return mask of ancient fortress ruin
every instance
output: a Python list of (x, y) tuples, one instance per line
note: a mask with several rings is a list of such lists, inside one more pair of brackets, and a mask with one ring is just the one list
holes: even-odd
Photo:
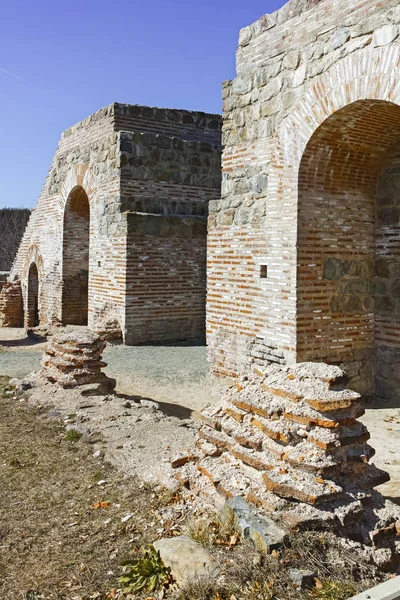
[(204, 334), (206, 263), (206, 218), (209, 207), (207, 258), (207, 337), (213, 373), (233, 376), (271, 363), (292, 364), (304, 361), (324, 361), (345, 368), (353, 390), (396, 398), (400, 385), (400, 83), (397, 76), (400, 62), (400, 8), (397, 0), (378, 3), (372, 0), (292, 0), (274, 14), (267, 15), (240, 32), (236, 79), (224, 83), (222, 191), (220, 195), (220, 120), (218, 115), (113, 104), (64, 132), (39, 201), (32, 216), (10, 276), (0, 296), (3, 323), (31, 327), (41, 323), (88, 324), (93, 331), (121, 333), (125, 343), (132, 344), (199, 338)]
[(0, 325), (34, 327), (41, 325), (87, 325), (91, 332), (66, 333), (53, 337), (44, 357), (41, 376), (52, 385), (112, 389), (116, 383), (101, 372), (104, 338), (121, 337), (126, 344), (159, 343), (207, 338), (212, 372), (237, 378), (220, 403), (202, 411), (196, 446), (170, 463), (182, 485), (215, 501), (238, 495), (290, 526), (330, 527), (368, 547), (378, 565), (393, 565), (399, 558), (400, 509), (373, 489), (388, 480), (388, 474), (369, 463), (374, 454), (366, 427), (358, 420), (363, 415), (362, 394), (399, 400), (400, 396), (400, 1), (352, 0), (290, 0), (284, 7), (240, 31), (236, 79), (224, 83), (222, 134), (222, 193), (220, 164), (221, 122), (219, 115), (118, 104), (113, 104), (67, 130), (62, 137), (38, 203), (32, 215), (11, 272), (0, 293)]
[(8, 282), (3, 289), (0, 304), (3, 325), (32, 327), (54, 323), (84, 325), (107, 336), (122, 335), (126, 344), (205, 338), (206, 229), (208, 201), (220, 195), (220, 116), (180, 110), (170, 110), (115, 103), (101, 110), (63, 133), (41, 195), (26, 230)]
[(237, 78), (224, 84), (222, 198), (210, 204), (208, 240), (208, 289), (207, 334), (213, 371), (229, 375), (248, 371), (252, 362), (264, 367), (268, 362), (291, 363), (312, 360), (339, 364), (347, 371), (353, 388), (364, 393), (376, 392), (389, 397), (399, 395), (400, 369), (400, 83), (398, 75), (400, 60), (400, 7), (398, 1), (350, 0), (294, 0), (272, 15), (267, 15), (241, 31), (237, 56)]

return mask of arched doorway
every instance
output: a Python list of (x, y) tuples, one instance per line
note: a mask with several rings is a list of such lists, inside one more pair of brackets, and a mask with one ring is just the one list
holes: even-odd
[(28, 274), (28, 281), (27, 304), (26, 327), (30, 329), (39, 325), (39, 279), (38, 270), (36, 264), (33, 262), (30, 266)]
[(386, 101), (374, 100), (359, 100), (332, 114), (314, 133), (307, 145), (300, 164), (299, 177), (297, 280), (297, 360), (323, 360), (347, 364), (354, 386), (366, 393), (372, 393), (375, 383), (377, 393), (387, 396), (399, 395), (400, 369), (400, 106)]
[(88, 196), (82, 186), (76, 186), (71, 191), (67, 200), (64, 213), (63, 240), (63, 275), (62, 298), (62, 324), (87, 325), (88, 316), (88, 291), (89, 257), (90, 213)]

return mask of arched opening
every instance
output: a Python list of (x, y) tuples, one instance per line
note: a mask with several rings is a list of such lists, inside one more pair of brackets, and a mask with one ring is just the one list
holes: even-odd
[(90, 213), (88, 196), (82, 186), (75, 186), (69, 194), (66, 204), (64, 214), (63, 241), (63, 275), (62, 298), (62, 324), (87, 325), (88, 316), (88, 290), (89, 256)]
[(387, 397), (399, 395), (400, 385), (400, 106), (386, 101), (362, 100), (349, 105), (333, 114), (315, 131), (304, 152), (299, 171), (297, 298), (297, 360), (322, 360), (345, 363), (354, 387), (365, 393), (376, 392)]
[(39, 326), (39, 279), (37, 265), (33, 262), (30, 266), (28, 276), (27, 310), (26, 321), (26, 325), (28, 329)]

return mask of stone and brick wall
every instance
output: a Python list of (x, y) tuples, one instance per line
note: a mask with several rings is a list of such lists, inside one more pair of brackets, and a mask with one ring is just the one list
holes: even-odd
[[(382, 243), (386, 253), (396, 254), (396, 215), (389, 227), (394, 240), (387, 245), (388, 231), (383, 232), (376, 220), (376, 190), (380, 172), (393, 153), (392, 148), (400, 138), (399, 121), (400, 88), (396, 74), (400, 64), (400, 10), (397, 1), (352, 0), (338, 4), (335, 0), (291, 1), (276, 13), (265, 16), (240, 32), (236, 79), (224, 83), (222, 186), (221, 199), (211, 203), (209, 220), (207, 333), (212, 367), (215, 373), (234, 374), (245, 370), (252, 363), (321, 359), (342, 363), (351, 375), (354, 386), (365, 391), (373, 388), (373, 370), (369, 369), (383, 325), (374, 292), (374, 258)], [(389, 318), (384, 331), (396, 331), (396, 319)], [(369, 371), (369, 381), (365, 379), (365, 366)]]
[[(220, 196), (220, 117), (216, 115), (179, 110), (161, 109), (114, 103), (63, 132), (38, 203), (30, 219), (11, 273), (11, 280), (20, 280), (25, 314), (29, 313), (28, 273), (33, 262), (38, 267), (38, 312), (41, 325), (56, 322), (88, 324), (90, 328), (103, 331), (105, 323), (112, 323), (113, 330), (121, 329), (125, 340), (146, 342), (144, 333), (136, 337), (126, 299), (133, 273), (137, 271), (137, 265), (133, 265), (133, 257), (138, 255), (133, 244), (142, 244), (149, 252), (152, 240), (136, 240), (133, 230), (128, 233), (128, 224), (133, 224), (129, 212), (151, 213), (148, 221), (154, 222), (154, 215), (202, 216), (204, 222), (208, 209), (208, 201)], [(178, 238), (175, 252), (172, 239), (168, 248), (183, 270), (180, 276), (171, 266), (170, 271), (172, 279), (191, 289), (190, 297), (193, 313), (182, 311), (186, 319), (195, 318), (190, 337), (199, 337), (199, 304), (203, 303), (202, 316), (204, 321), (205, 269), (205, 227), (190, 240), (181, 242), (178, 223), (187, 231), (182, 218), (169, 231)], [(173, 328), (170, 337), (176, 337), (175, 317), (168, 320), (168, 314), (175, 311), (171, 295), (164, 304), (159, 302), (158, 315), (165, 311), (160, 341), (168, 338), (168, 327)], [(149, 340), (156, 341), (158, 324), (149, 334)], [(159, 249), (160, 241), (156, 236), (155, 242), (160, 261), (164, 252)], [(182, 300), (178, 298), (178, 313), (182, 308)]]
[(205, 217), (184, 217), (130, 213), (128, 215), (126, 301), (126, 344), (137, 344), (155, 342), (171, 342), (181, 340), (203, 340), (205, 329), (206, 246), (207, 221)]

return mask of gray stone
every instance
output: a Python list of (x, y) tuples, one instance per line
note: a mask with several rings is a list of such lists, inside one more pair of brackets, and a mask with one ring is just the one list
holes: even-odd
[(296, 69), (299, 65), (300, 59), (300, 55), (299, 51), (295, 50), (292, 50), (286, 54), (283, 60), (283, 67), (292, 70)]
[(305, 63), (304, 65), (303, 63), (293, 74), (292, 81), (292, 87), (298, 87), (302, 84), (303, 84), (306, 78), (306, 72), (307, 72)]
[(142, 406), (146, 408), (150, 408), (154, 410), (159, 410), (159, 404), (153, 401), (143, 399), (139, 401), (141, 405)]
[(25, 391), (30, 389), (35, 386), (35, 382), (27, 379), (23, 379), (20, 385), (20, 389), (23, 391)]
[(247, 93), (251, 90), (252, 86), (251, 80), (247, 77), (237, 77), (233, 82), (232, 89), (234, 93), (239, 95), (243, 95)]
[(289, 576), (290, 578), (298, 589), (302, 589), (313, 586), (315, 583), (314, 579), (318, 576), (315, 572), (307, 570), (293, 569), (289, 569)]
[(243, 538), (251, 539), (258, 549), (262, 550), (266, 553), (270, 553), (272, 550), (281, 548), (288, 533), (277, 525), (273, 520), (266, 516), (259, 513), (256, 509), (251, 506), (240, 496), (236, 496), (227, 500), (222, 510), (222, 515), (234, 514), (239, 530)]
[(158, 539), (153, 545), (157, 552), (158, 551), (164, 564), (171, 569), (171, 573), (179, 585), (184, 585), (192, 581), (204, 579), (208, 579), (217, 573), (218, 565), (214, 558), (203, 546), (186, 536), (180, 536), (178, 537)]
[(248, 45), (252, 37), (252, 29), (250, 26), (244, 28), (240, 30), (239, 35), (239, 46), (244, 46)]
[(334, 50), (344, 45), (350, 38), (350, 32), (348, 28), (341, 28), (337, 30), (336, 30), (332, 36), (332, 46)]
[(376, 30), (373, 35), (373, 45), (377, 47), (377, 46), (381, 46), (388, 45), (398, 37), (398, 30), (396, 26), (387, 24)]

